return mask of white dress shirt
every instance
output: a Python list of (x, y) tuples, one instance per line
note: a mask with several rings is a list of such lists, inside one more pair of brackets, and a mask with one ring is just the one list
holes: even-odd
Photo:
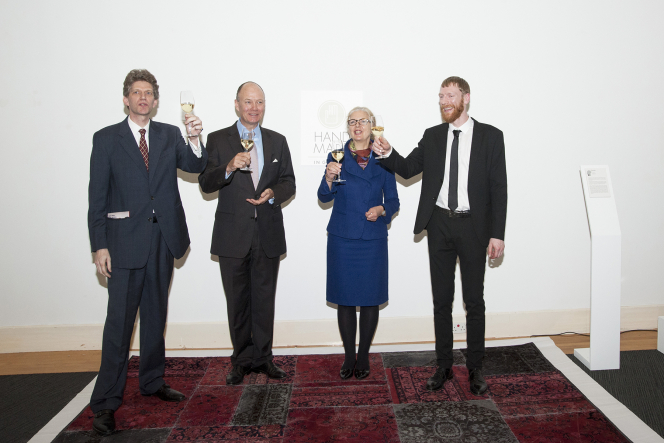
[[(145, 127), (141, 127), (129, 118), (127, 120), (131, 131), (135, 138), (137, 144), (140, 148), (140, 140), (141, 136), (139, 132), (140, 129), (146, 129), (145, 138), (149, 153), (149, 148), (150, 144), (149, 141), (150, 125), (151, 119)], [(202, 151), (200, 145), (196, 146), (192, 143), (186, 140), (195, 155), (200, 159), (202, 155)]]
[(458, 188), (457, 192), (458, 206), (455, 211), (470, 211), (470, 207), (468, 193), (468, 175), (472, 141), (474, 122), (470, 117), (466, 122), (458, 128), (450, 124), (448, 132), (444, 176), (442, 187), (436, 204), (442, 208), (449, 209), (448, 203), (449, 187), (450, 161), (452, 143), (454, 138), (453, 130), (460, 130), (458, 150)]

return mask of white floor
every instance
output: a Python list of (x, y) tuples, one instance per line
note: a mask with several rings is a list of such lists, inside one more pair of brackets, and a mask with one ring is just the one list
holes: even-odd
[[(662, 438), (623, 405), (613, 397), (567, 357), (554, 343), (549, 337), (538, 338), (486, 341), (486, 347), (519, 345), (531, 342), (535, 344), (549, 361), (559, 370), (617, 427), (631, 440), (636, 443), (664, 442)], [(70, 403), (30, 440), (30, 443), (50, 443), (88, 404), (96, 378), (77, 395)], [(330, 347), (308, 348), (281, 348), (272, 350), (275, 355), (335, 354), (344, 352), (342, 347)], [(371, 352), (393, 352), (434, 350), (434, 343), (414, 345), (380, 345), (372, 346)], [(232, 351), (218, 351), (184, 350), (182, 351), (167, 351), (167, 357), (196, 357), (229, 356)], [(454, 349), (466, 348), (465, 342), (455, 342)]]

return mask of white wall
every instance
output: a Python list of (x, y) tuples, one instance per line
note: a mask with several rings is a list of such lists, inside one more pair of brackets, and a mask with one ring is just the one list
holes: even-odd
[[(509, 196), (505, 259), (499, 267), (486, 270), (486, 300), (488, 313), (577, 309), (589, 307), (589, 235), (578, 169), (581, 164), (610, 165), (623, 237), (622, 306), (662, 305), (661, 251), (664, 245), (664, 106), (664, 33), (661, 26), (663, 2), (550, 1), (468, 2), (434, 1), (386, 2), (377, 12), (361, 1), (315, 2), (301, 0), (281, 2), (145, 1), (71, 2), (4, 2), (0, 7), (0, 129), (4, 136), (0, 231), (0, 326), (99, 324), (104, 322), (107, 294), (96, 275), (90, 252), (86, 219), (91, 138), (96, 130), (124, 119), (121, 84), (130, 68), (145, 67), (157, 76), (162, 94), (155, 120), (178, 124), (180, 89), (192, 89), (207, 133), (234, 122), (233, 98), (238, 85), (251, 78), (266, 90), (267, 110), (263, 125), (287, 135), (293, 156), (298, 189), (295, 199), (284, 209), (289, 252), (281, 264), (277, 296), (276, 320), (333, 319), (337, 312), (325, 304), (325, 229), (330, 213), (317, 205), (316, 191), (323, 169), (300, 164), (300, 90), (362, 90), (366, 105), (390, 121), (385, 136), (405, 154), (415, 146), (425, 128), (440, 123), (436, 94), (442, 80), (451, 74), (467, 78), (472, 88), (471, 116), (504, 130), (507, 152)], [(183, 173), (179, 182), (193, 245), (185, 260), (177, 262), (170, 298), (169, 322), (218, 322), (226, 319), (225, 304), (217, 262), (208, 254), (216, 200), (200, 192), (195, 176)], [(387, 317), (428, 316), (432, 310), (426, 239), (415, 239), (412, 232), (421, 182), (412, 180), (400, 187), (401, 209), (390, 230), (390, 304), (380, 315)], [(454, 312), (463, 312), (459, 301)]]

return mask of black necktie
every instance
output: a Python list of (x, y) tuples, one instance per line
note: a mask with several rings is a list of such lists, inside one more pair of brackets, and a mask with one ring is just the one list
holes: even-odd
[(458, 184), (458, 152), (459, 136), (460, 130), (453, 130), (454, 138), (452, 143), (450, 161), (450, 174), (449, 179), (448, 202), (448, 206), (451, 211), (454, 211), (458, 206), (458, 198), (457, 194)]

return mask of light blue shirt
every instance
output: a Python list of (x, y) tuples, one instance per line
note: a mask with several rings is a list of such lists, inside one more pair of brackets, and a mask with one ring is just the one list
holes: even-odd
[[(259, 124), (253, 130), (254, 135), (253, 137), (254, 143), (254, 147), (258, 160), (258, 174), (260, 180), (264, 165), (264, 160), (262, 139), (262, 135)], [(241, 138), (243, 131), (251, 132), (245, 127), (244, 127), (239, 118), (236, 125)], [(268, 203), (273, 204), (274, 202), (274, 198), (268, 199)], [(233, 172), (225, 174), (227, 179)]]
[[(254, 135), (254, 147), (258, 160), (258, 165), (259, 179), (261, 176), (264, 165), (264, 161), (262, 140), (262, 136), (259, 124), (253, 129)], [(244, 127), (239, 119), (238, 120), (236, 125), (237, 127), (241, 138), (243, 131), (251, 132), (246, 128)], [(227, 179), (233, 172), (225, 174)]]

